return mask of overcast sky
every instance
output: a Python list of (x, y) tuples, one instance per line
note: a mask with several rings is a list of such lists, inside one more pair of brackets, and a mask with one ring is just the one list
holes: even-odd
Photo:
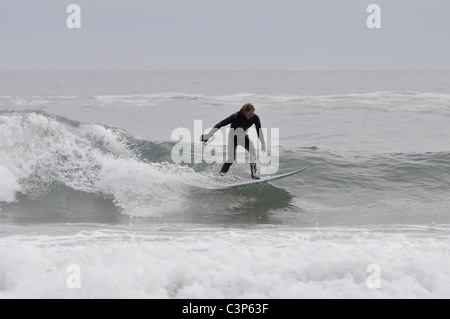
[[(450, 0), (442, 0), (212, 0), (0, 0), (0, 70), (450, 70)], [(81, 6), (81, 30), (69, 30), (66, 25), (66, 8), (71, 2)], [(380, 4), (382, 29), (367, 29), (366, 21), (369, 14), (365, 10), (370, 3)]]

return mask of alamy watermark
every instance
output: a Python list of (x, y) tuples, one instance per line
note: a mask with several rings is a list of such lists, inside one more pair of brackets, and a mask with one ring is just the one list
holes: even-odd
[(66, 272), (70, 274), (67, 278), (66, 282), (67, 288), (72, 289), (81, 289), (81, 268), (78, 264), (73, 264), (68, 266), (67, 265)]
[[(212, 128), (205, 131), (203, 129), (203, 122), (197, 119), (194, 123), (194, 129), (193, 133), (187, 128), (176, 128), (171, 135), (171, 140), (179, 142), (172, 148), (171, 157), (173, 162), (177, 164), (192, 164), (205, 162), (209, 164), (240, 163), (252, 163), (255, 157), (263, 169), (265, 174), (277, 174), (279, 167), (279, 128), (262, 128), (260, 134), (262, 134), (266, 140), (268, 146), (266, 152), (263, 156), (260, 151), (262, 147), (261, 143), (259, 139), (250, 139), (250, 153), (255, 152), (257, 154), (250, 154), (249, 159), (246, 152), (241, 152), (247, 138), (247, 133), (242, 129), (226, 129), (225, 136), (221, 130), (217, 130), (209, 143), (203, 145), (200, 141), (201, 137), (206, 132), (211, 132)], [(238, 145), (235, 154), (233, 144)]]
[(369, 273), (370, 274), (367, 279), (366, 283), (368, 288), (371, 289), (381, 289), (381, 267), (376, 264), (372, 264), (367, 267), (367, 273)]
[(66, 12), (71, 14), (67, 17), (66, 24), (67, 28), (72, 29), (80, 29), (81, 27), (81, 8), (79, 5), (75, 4), (71, 4), (67, 7)]
[[(380, 5), (376, 4), (371, 4), (367, 6), (366, 12), (370, 14), (366, 21), (366, 24), (369, 29), (381, 29), (381, 9)], [(71, 14), (67, 17), (66, 24), (67, 28), (72, 29), (81, 29), (81, 7), (77, 4), (71, 4), (67, 7), (66, 12)]]
[(366, 23), (368, 28), (371, 29), (380, 29), (381, 27), (381, 7), (377, 4), (372, 4), (367, 7), (367, 13), (371, 13), (367, 19)]

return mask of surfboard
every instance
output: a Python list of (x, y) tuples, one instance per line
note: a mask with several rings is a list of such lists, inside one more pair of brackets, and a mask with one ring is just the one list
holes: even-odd
[(261, 179), (257, 180), (252, 180), (247, 182), (243, 182), (231, 184), (228, 184), (224, 185), (217, 189), (218, 190), (225, 190), (237, 188), (254, 185), (271, 182), (278, 180), (284, 179), (300, 173), (307, 169), (306, 167), (301, 169), (287, 173), (278, 175), (263, 177)]

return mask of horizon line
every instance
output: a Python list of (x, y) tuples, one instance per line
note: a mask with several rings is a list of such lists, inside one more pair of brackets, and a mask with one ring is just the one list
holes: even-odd
[(328, 70), (314, 69), (309, 69), (287, 70), (283, 69), (263, 70), (253, 70), (251, 69), (247, 70), (243, 69), (225, 70), (218, 69), (214, 70), (204, 70), (200, 69), (196, 70), (173, 70), (169, 69), (163, 70), (154, 69), (154, 70), (149, 69), (145, 70), (129, 69), (130, 70), (110, 69), (0, 69), (0, 72), (118, 72), (116, 73), (122, 72), (126, 73), (127, 72), (131, 73), (132, 72), (153, 72), (157, 73), (164, 72), (175, 72), (179, 73), (186, 72), (218, 72), (216, 73), (223, 72), (221, 73), (230, 72), (450, 72), (450, 70), (424, 69), (409, 70), (405, 69), (332, 69)]

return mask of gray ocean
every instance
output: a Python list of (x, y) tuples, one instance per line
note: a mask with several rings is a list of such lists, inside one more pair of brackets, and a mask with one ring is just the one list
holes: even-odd
[[(450, 85), (450, 72), (0, 72), (0, 298), (378, 298), (450, 298), (450, 293)], [(202, 121), (204, 131), (249, 103), (253, 103), (265, 129), (279, 129), (279, 174), (307, 166), (301, 174), (283, 180), (224, 191), (213, 191), (221, 185), (249, 180), (249, 164), (234, 164), (225, 180), (217, 176), (221, 165), (203, 162), (175, 164), (171, 152), (179, 141), (171, 139), (174, 129), (181, 128), (194, 132), (194, 121)], [(193, 139), (192, 148), (200, 144)]]

